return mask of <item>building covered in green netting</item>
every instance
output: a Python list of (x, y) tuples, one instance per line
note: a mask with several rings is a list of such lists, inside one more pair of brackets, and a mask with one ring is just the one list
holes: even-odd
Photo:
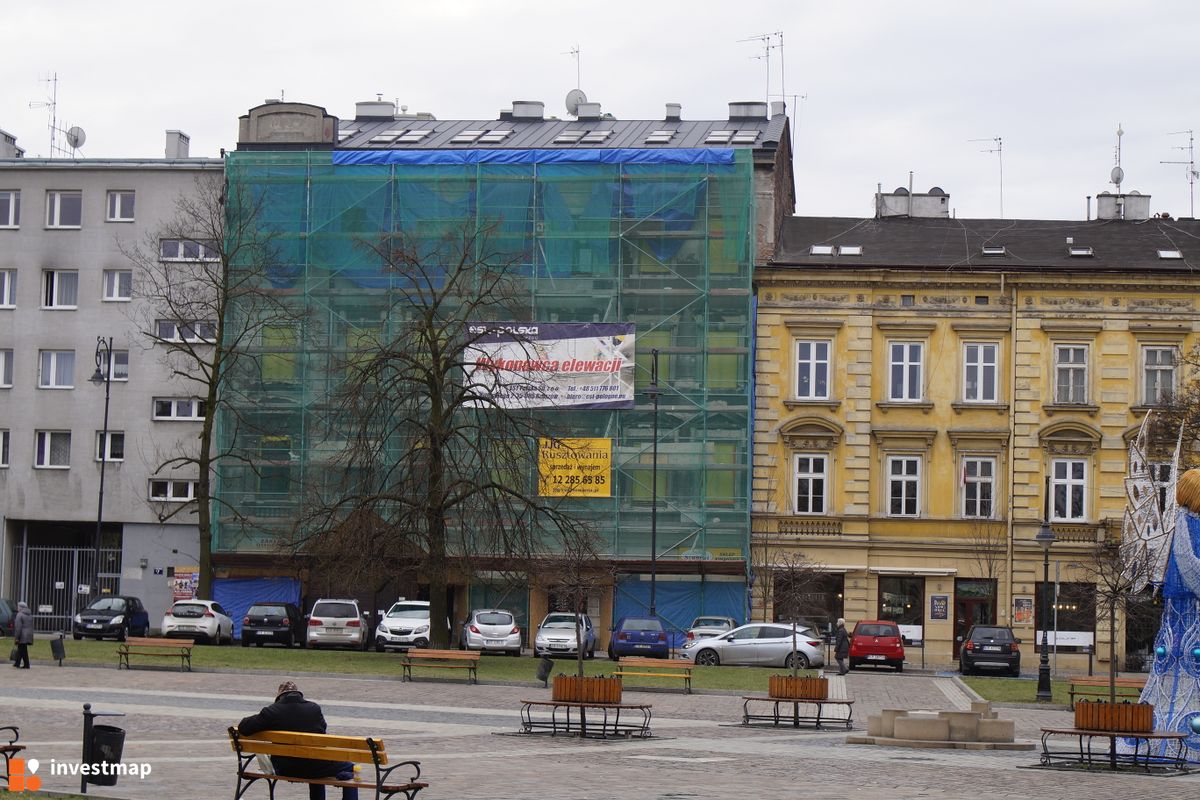
[[(298, 310), (295, 328), (265, 327), (245, 346), (254, 351), (256, 368), (232, 377), (219, 423), (219, 448), (237, 454), (218, 468), (214, 561), (219, 577), (264, 577), (286, 571), (303, 575), (308, 597), (351, 591), (337, 583), (337, 563), (279, 556), (280, 533), (305, 514), (305, 487), (337, 467), (337, 442), (322, 434), (342, 365), (363, 340), (388, 331), (390, 279), (365, 245), (383, 232), (490, 225), (492, 244), (518, 263), (530, 319), (542, 323), (627, 323), (636, 331), (634, 407), (562, 411), (553, 418), (569, 436), (611, 439), (611, 496), (568, 499), (599, 535), (610, 575), (587, 599), (600, 630), (612, 619), (647, 611), (650, 593), (652, 509), (656, 511), (655, 609), (671, 628), (686, 628), (698, 613), (747, 618), (751, 571), (749, 542), (754, 377), (752, 271), (771, 255), (781, 220), (792, 212), (794, 202), (787, 121), (782, 104), (731, 103), (728, 120), (688, 121), (670, 104), (663, 120), (618, 121), (594, 104), (580, 104), (577, 119), (545, 118), (542, 103), (517, 102), (493, 121), (440, 121), (427, 114), (398, 114), (390, 102), (359, 103), (353, 120), (338, 120), (317, 106), (270, 102), (242, 116), (238, 149), (226, 158), (230, 191), (250, 190), (263, 200), (262, 219), (276, 234), (278, 261), (268, 274), (270, 290)], [(553, 587), (521, 584), (476, 564), (459, 572), (446, 599), (456, 622), (471, 608), (503, 606), (515, 611), (523, 627), (557, 604)], [(350, 587), (375, 607), (398, 595), (425, 596), (419, 573), (386, 585)], [(646, 393), (654, 348), (660, 353), (657, 470), (651, 398)]]

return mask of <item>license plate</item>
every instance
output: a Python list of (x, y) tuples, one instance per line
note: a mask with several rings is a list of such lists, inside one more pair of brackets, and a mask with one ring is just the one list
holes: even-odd
[(327, 623), (325, 626), (326, 629), (332, 630), (336, 630), (341, 629), (339, 625), (335, 623)]
[(261, 631), (261, 630), (256, 632), (258, 636), (271, 636), (273, 632), (269, 631)]
[(981, 649), (988, 652), (1000, 652), (1001, 648), (998, 646), (983, 646)]
[(550, 647), (551, 650), (564, 650), (568, 649), (568, 646), (564, 644), (551, 644)]
[(485, 639), (485, 645), (492, 646), (501, 646), (505, 643), (503, 640), (493, 639)]
[(98, 623), (94, 623), (90, 624), (86, 624), (88, 629), (102, 629), (104, 626)]
[(634, 646), (637, 649), (650, 649), (650, 645), (646, 644), (638, 644)]
[(882, 661), (887, 659), (884, 655), (868, 655), (866, 658), (869, 660), (873, 660)]

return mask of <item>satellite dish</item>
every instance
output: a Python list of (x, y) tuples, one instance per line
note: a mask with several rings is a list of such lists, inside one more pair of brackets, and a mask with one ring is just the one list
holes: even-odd
[(66, 140), (72, 149), (79, 149), (86, 142), (86, 133), (81, 127), (73, 126), (66, 133)]
[(587, 102), (587, 98), (584, 92), (577, 88), (569, 91), (566, 96), (565, 103), (567, 112), (573, 116), (578, 116), (578, 108), (581, 103)]
[(1119, 186), (1123, 181), (1124, 175), (1123, 169), (1119, 166), (1117, 166), (1112, 169), (1109, 181)]

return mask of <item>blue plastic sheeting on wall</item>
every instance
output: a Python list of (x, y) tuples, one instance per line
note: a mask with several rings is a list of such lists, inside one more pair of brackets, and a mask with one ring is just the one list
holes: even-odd
[(596, 149), (562, 150), (539, 149), (491, 150), (390, 150), (367, 151), (349, 150), (333, 151), (333, 165), (417, 164), (422, 165), (449, 165), (490, 163), (499, 164), (576, 163), (705, 164), (734, 164), (735, 152), (732, 148), (689, 148), (654, 150), (621, 148), (604, 150)]
[(234, 637), (240, 639), (242, 620), (251, 605), (260, 602), (287, 602), (300, 606), (301, 588), (299, 580), (291, 578), (255, 578), (253, 579), (215, 579), (213, 585), (213, 600), (223, 606), (233, 620)]
[[(697, 578), (693, 580), (656, 581), (655, 600), (656, 612), (668, 630), (670, 645), (674, 648), (681, 647), (686, 638), (686, 631), (695, 617), (702, 615), (730, 616), (740, 624), (745, 622), (747, 599), (747, 585), (741, 581), (703, 581)], [(614, 598), (614, 622), (625, 616), (647, 615), (649, 607), (650, 582), (635, 576), (618, 581)]]

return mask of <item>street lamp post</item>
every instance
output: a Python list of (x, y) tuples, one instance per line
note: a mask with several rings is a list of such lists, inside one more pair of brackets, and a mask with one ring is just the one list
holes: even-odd
[(103, 423), (99, 446), (100, 464), (99, 486), (95, 532), (93, 545), (94, 553), (95, 585), (95, 595), (100, 596), (101, 549), (105, 475), (106, 465), (110, 455), (110, 444), (108, 440), (108, 429), (112, 363), (112, 337), (97, 337), (95, 356), (96, 370), (90, 380), (96, 386), (103, 384), (105, 390)]
[(1034, 540), (1043, 548), (1044, 557), (1043, 570), (1043, 597), (1041, 608), (1042, 637), (1036, 696), (1037, 701), (1051, 701), (1052, 695), (1049, 656), (1048, 633), (1048, 624), (1050, 616), (1048, 605), (1050, 596), (1049, 579), (1049, 552), (1056, 539), (1055, 535), (1049, 521), (1050, 497), (1050, 479), (1047, 475), (1045, 479), (1043, 520)]
[(650, 351), (652, 356), (651, 371), (651, 381), (646, 393), (651, 399), (653, 404), (652, 435), (652, 499), (650, 523), (650, 543), (651, 571), (649, 613), (652, 617), (656, 615), (656, 562), (657, 540), (657, 484), (658, 462), (658, 415), (660, 391), (658, 384), (659, 349), (655, 348)]

